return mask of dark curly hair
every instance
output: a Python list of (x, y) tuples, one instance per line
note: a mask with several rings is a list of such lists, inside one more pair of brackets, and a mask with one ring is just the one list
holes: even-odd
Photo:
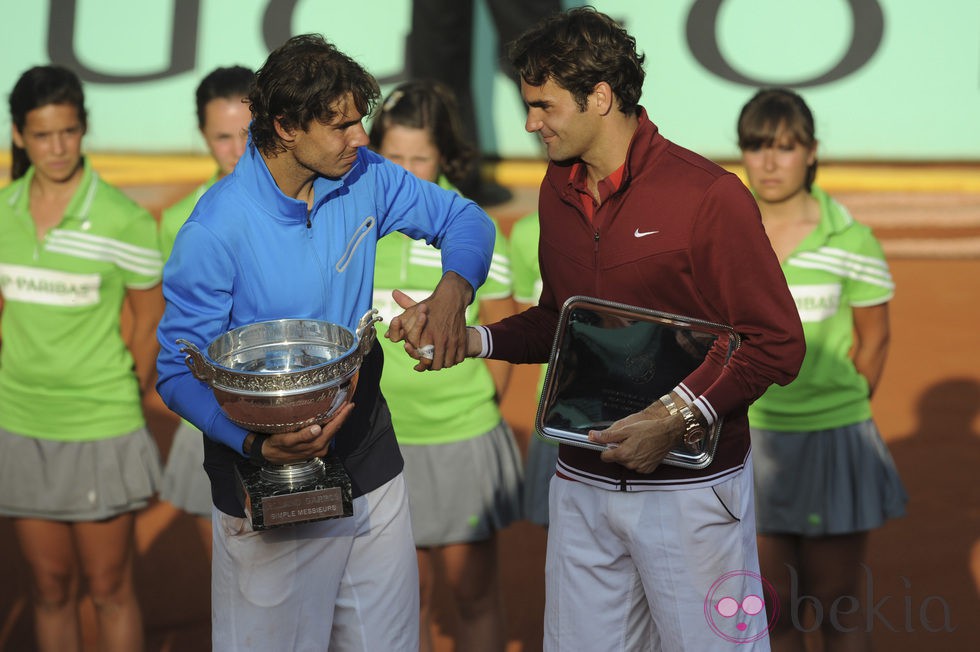
[(452, 184), (459, 185), (472, 170), (476, 157), (476, 148), (465, 139), (455, 96), (447, 86), (437, 81), (425, 79), (406, 82), (398, 86), (389, 94), (375, 118), (369, 134), (372, 149), (379, 151), (387, 129), (395, 125), (427, 131), (440, 156), (440, 170)]
[(552, 15), (540, 22), (511, 43), (508, 49), (509, 60), (527, 85), (540, 86), (550, 80), (571, 93), (579, 108), (584, 111), (587, 105), (587, 98), (599, 82), (607, 81), (618, 100), (619, 110), (626, 115), (634, 115), (637, 111), (645, 74), (643, 68), (645, 56), (637, 52), (635, 39), (620, 25), (608, 16), (588, 5)]
[[(9, 108), (12, 123), (21, 134), (26, 124), (27, 114), (31, 111), (49, 105), (69, 105), (75, 107), (83, 129), (87, 131), (87, 114), (81, 82), (75, 73), (64, 67), (53, 65), (32, 67), (21, 75), (9, 96)], [(25, 150), (12, 143), (11, 150), (11, 177), (16, 180), (24, 175), (32, 164)]]
[[(781, 130), (786, 130), (796, 142), (807, 148), (816, 146), (815, 125), (811, 110), (801, 96), (788, 88), (765, 88), (760, 90), (742, 107), (737, 124), (738, 145), (741, 150), (753, 150), (772, 145)], [(817, 171), (817, 160), (809, 166), (804, 183), (807, 191), (811, 190)]]
[(379, 84), (364, 68), (318, 34), (296, 35), (271, 53), (262, 67), (257, 71), (255, 82), (249, 95), (252, 118), (251, 134), (253, 143), (267, 156), (286, 150), (275, 130), (276, 121), (284, 129), (307, 129), (313, 119), (326, 124), (336, 117), (336, 104), (350, 92), (356, 109), (365, 117), (371, 114), (380, 96)]

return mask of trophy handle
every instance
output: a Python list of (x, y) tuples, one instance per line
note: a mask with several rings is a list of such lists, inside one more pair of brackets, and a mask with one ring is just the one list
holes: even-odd
[(184, 339), (179, 339), (175, 342), (182, 347), (180, 352), (187, 354), (184, 361), (195, 377), (204, 382), (210, 383), (214, 376), (214, 369), (206, 360), (196, 345)]
[(362, 354), (366, 355), (369, 351), (376, 337), (376, 330), (374, 326), (376, 322), (383, 321), (377, 308), (371, 308), (361, 319), (357, 327), (356, 332), (359, 344), (359, 348)]

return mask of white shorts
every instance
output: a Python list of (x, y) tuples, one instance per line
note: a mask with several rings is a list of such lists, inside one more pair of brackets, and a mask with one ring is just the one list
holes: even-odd
[(354, 516), (254, 532), (245, 520), (213, 510), (212, 633), (213, 651), (271, 650), (364, 652), (417, 650), (419, 642), (419, 596), (417, 563), (403, 476), (399, 475), (385, 485), (354, 500)]
[(641, 650), (702, 652), (708, 650), (769, 651), (768, 624), (756, 544), (751, 459), (742, 470), (717, 485), (689, 489), (624, 492), (609, 491), (558, 477), (552, 478), (546, 568), (545, 651), (633, 652)]

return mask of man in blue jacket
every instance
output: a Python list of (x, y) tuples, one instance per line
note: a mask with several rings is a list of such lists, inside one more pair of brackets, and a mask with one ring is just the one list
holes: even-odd
[[(225, 417), (208, 386), (191, 375), (175, 340), (186, 339), (201, 348), (231, 328), (269, 319), (300, 318), (327, 320), (353, 329), (371, 306), (377, 240), (395, 229), (441, 248), (444, 276), (434, 293), (402, 318), (412, 326), (412, 347), (433, 344), (434, 358), (423, 363), (435, 370), (461, 361), (465, 346), (464, 310), (487, 275), (495, 233), (489, 218), (472, 202), (418, 179), (369, 151), (361, 120), (371, 112), (380, 95), (377, 82), (358, 64), (317, 35), (296, 36), (272, 53), (258, 73), (250, 98), (252, 117), (249, 144), (233, 173), (215, 184), (201, 199), (179, 234), (165, 270), (164, 293), (168, 304), (159, 329), (158, 391), (169, 407), (205, 432), (205, 466), (212, 483), (214, 544), (212, 575), (213, 649), (415, 649), (418, 639), (418, 579), (399, 451), (379, 383), (383, 358), (377, 343), (363, 361), (353, 401), (328, 424), (268, 437), (248, 432)], [(280, 464), (324, 456), (330, 447), (352, 479), (355, 516), (253, 532), (235, 492), (234, 464), (244, 458)]]

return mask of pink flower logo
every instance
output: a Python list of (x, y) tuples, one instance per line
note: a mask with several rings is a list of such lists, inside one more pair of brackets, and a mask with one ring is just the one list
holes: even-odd
[[(777, 595), (772, 585), (756, 573), (748, 571), (733, 571), (725, 574), (712, 584), (704, 603), (705, 617), (710, 627), (720, 637), (732, 643), (749, 643), (765, 638), (778, 618), (778, 602)], [(766, 601), (764, 596), (769, 596), (774, 611), (767, 620), (765, 607)]]

